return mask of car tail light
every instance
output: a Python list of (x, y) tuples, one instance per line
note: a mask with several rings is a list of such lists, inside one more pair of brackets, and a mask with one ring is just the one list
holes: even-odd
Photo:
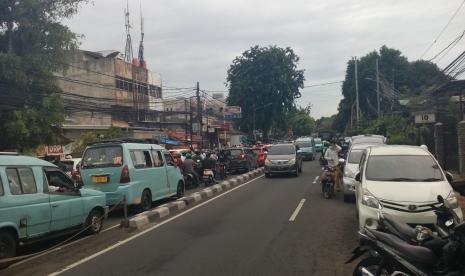
[(245, 154), (243, 153), (240, 154), (240, 159), (244, 159), (245, 158)]
[(122, 170), (120, 179), (120, 183), (129, 183), (130, 181), (129, 169), (127, 165), (125, 165)]

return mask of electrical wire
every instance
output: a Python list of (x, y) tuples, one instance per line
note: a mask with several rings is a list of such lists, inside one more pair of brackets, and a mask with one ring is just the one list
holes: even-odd
[(439, 33), (434, 40), (427, 48), (421, 56), (420, 59), (424, 59), (423, 58), (429, 51), (432, 47), (442, 35), (461, 9), (465, 3), (465, 0), (463, 1), (462, 1), (458, 8), (455, 11), (446, 24)]

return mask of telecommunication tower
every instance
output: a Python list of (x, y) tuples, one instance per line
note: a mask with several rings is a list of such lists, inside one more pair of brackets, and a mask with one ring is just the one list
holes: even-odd
[(127, 6), (125, 12), (125, 20), (126, 34), (126, 38), (125, 55), (124, 57), (126, 62), (128, 63), (132, 63), (133, 58), (133, 54), (132, 43), (130, 32), (131, 27), (130, 22), (130, 20), (129, 5), (127, 0)]

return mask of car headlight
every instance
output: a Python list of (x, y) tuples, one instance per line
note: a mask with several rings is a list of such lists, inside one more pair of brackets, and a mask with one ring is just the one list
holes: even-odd
[(294, 157), (293, 159), (291, 159), (287, 162), (292, 165), (295, 164), (296, 160)]
[(380, 204), (378, 199), (366, 189), (363, 190), (362, 200), (362, 204), (372, 208), (380, 209)]
[(455, 209), (459, 207), (458, 200), (457, 196), (452, 192), (447, 198), (446, 200), (448, 208)]
[(265, 165), (271, 165), (271, 161), (267, 158), (265, 160)]
[(350, 178), (355, 178), (355, 173), (350, 170), (347, 168), (345, 168), (344, 172), (344, 176)]

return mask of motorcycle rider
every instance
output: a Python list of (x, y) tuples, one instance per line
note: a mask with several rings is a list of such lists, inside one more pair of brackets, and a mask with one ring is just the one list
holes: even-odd
[(193, 184), (194, 186), (198, 186), (199, 184), (199, 177), (195, 169), (196, 165), (196, 163), (192, 158), (191, 154), (189, 153), (187, 153), (185, 157), (186, 157), (183, 164), (185, 174), (192, 174), (193, 178)]
[(213, 171), (216, 176), (216, 160), (213, 158), (212, 157), (210, 152), (207, 152), (206, 155), (205, 159), (202, 162), (202, 166), (204, 170), (207, 169), (209, 169)]
[[(341, 182), (341, 173), (338, 166), (339, 164), (339, 153), (341, 149), (336, 143), (336, 139), (332, 139), (331, 138), (329, 147), (327, 149), (324, 154), (324, 158), (327, 162), (327, 166), (334, 169), (334, 175), (335, 179), (334, 180), (336, 188), (336, 191), (340, 192)], [(330, 177), (327, 172), (323, 171), (322, 179), (327, 179), (327, 177)]]

